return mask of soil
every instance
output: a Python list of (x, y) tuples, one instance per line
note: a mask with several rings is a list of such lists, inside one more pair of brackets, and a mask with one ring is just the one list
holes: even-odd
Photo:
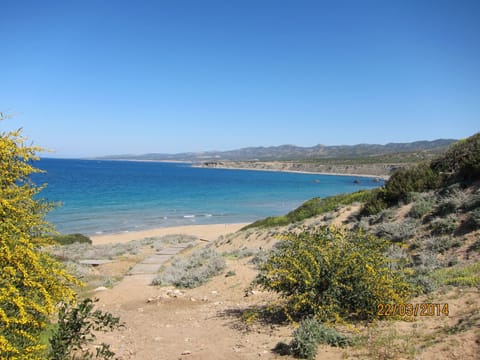
[[(121, 330), (106, 334), (99, 334), (99, 340), (110, 344), (118, 359), (169, 359), (194, 359), (198, 360), (225, 359), (289, 359), (294, 357), (279, 354), (275, 349), (278, 343), (290, 343), (293, 326), (289, 324), (263, 323), (259, 321), (244, 321), (249, 310), (261, 307), (275, 299), (274, 295), (256, 290), (245, 292), (258, 272), (248, 258), (227, 257), (227, 267), (223, 274), (216, 277), (206, 284), (194, 289), (176, 289), (172, 287), (159, 287), (149, 285), (155, 274), (125, 275), (126, 266), (120, 262), (98, 266), (97, 270), (126, 276), (112, 288), (95, 292), (92, 296), (99, 297), (99, 308), (120, 317), (126, 326)], [(315, 359), (480, 359), (480, 290), (476, 288), (455, 289), (445, 292), (435, 293), (426, 298), (413, 299), (412, 303), (449, 303), (450, 316), (418, 317), (409, 321), (386, 321), (345, 329), (351, 333), (358, 333), (363, 340), (362, 345), (344, 349), (321, 345)], [(277, 240), (273, 232), (243, 231), (226, 236), (225, 226), (218, 226), (208, 234), (209, 240), (218, 239), (214, 244), (219, 252), (245, 248), (270, 248)], [(349, 216), (357, 207), (343, 211), (334, 223), (339, 224)], [(115, 238), (105, 239), (95, 238), (96, 243), (111, 241)], [(197, 241), (196, 247), (206, 246), (209, 242)], [(198, 229), (192, 229), (190, 233), (198, 236)], [(233, 231), (239, 230), (240, 226), (232, 227)], [(129, 239), (136, 236), (131, 233)]]

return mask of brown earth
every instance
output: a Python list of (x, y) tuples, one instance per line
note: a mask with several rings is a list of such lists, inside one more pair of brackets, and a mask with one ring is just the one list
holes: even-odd
[[(154, 275), (150, 274), (127, 276), (111, 289), (96, 292), (101, 309), (120, 317), (126, 328), (113, 333), (100, 335), (99, 339), (110, 344), (119, 359), (205, 359), (289, 359), (293, 357), (279, 355), (274, 349), (279, 342), (290, 343), (293, 325), (247, 321), (248, 309), (258, 308), (275, 299), (274, 295), (256, 290), (248, 292), (248, 297), (246, 290), (257, 273), (249, 258), (236, 259), (228, 256), (225, 273), (214, 278), (206, 284), (195, 289), (179, 290), (172, 287), (155, 287), (149, 285)], [(453, 288), (431, 294), (427, 297), (412, 299), (412, 303), (449, 303), (450, 316), (417, 317), (408, 321), (383, 321), (341, 329), (360, 338), (359, 345), (344, 349), (321, 345), (316, 359), (480, 359), (480, 292), (478, 288)], [(284, 232), (287, 228), (266, 231), (254, 230), (242, 231), (226, 236), (224, 226), (218, 226), (208, 234), (210, 239), (217, 239), (214, 244), (217, 251), (222, 252), (245, 248), (252, 249), (269, 249), (277, 240), (278, 234)], [(335, 214), (334, 224), (339, 224), (359, 207), (352, 206)], [(121, 262), (116, 265), (108, 264), (99, 266), (97, 270), (124, 273), (125, 269)], [(322, 223), (321, 219), (312, 219), (304, 226), (313, 226)], [(206, 246), (207, 242), (197, 241), (197, 247)], [(188, 234), (189, 229), (180, 229)], [(94, 242), (103, 242), (99, 237)], [(145, 234), (136, 234), (141, 238)]]

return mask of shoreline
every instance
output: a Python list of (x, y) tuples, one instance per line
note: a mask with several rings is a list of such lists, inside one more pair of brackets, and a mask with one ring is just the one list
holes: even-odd
[(277, 169), (271, 169), (251, 167), (252, 168), (244, 167), (237, 167), (221, 166), (209, 167), (211, 166), (193, 165), (190, 167), (199, 168), (211, 169), (230, 170), (240, 170), (263, 171), (270, 172), (293, 173), (302, 174), (334, 176), (339, 176), (358, 177), (378, 179), (387, 180), (391, 176), (387, 175), (376, 175), (366, 174), (346, 173), (324, 172), (307, 171), (299, 170)]
[(357, 173), (328, 172), (322, 171), (293, 170), (286, 169), (264, 168), (259, 168), (254, 166), (250, 167), (240, 167), (224, 165), (222, 166), (206, 166), (201, 163), (197, 163), (192, 161), (182, 160), (162, 160), (140, 159), (85, 159), (88, 160), (98, 160), (135, 162), (169, 163), (186, 164), (193, 168), (215, 169), (234, 170), (244, 170), (263, 171), (289, 173), (319, 175), (346, 176), (353, 177), (376, 178), (384, 180), (388, 180), (390, 175), (383, 174), (377, 175)]
[(169, 227), (160, 227), (151, 229), (99, 235), (90, 236), (93, 245), (97, 245), (117, 243), (122, 243), (134, 240), (142, 240), (151, 237), (160, 237), (168, 235), (190, 235), (195, 236), (204, 241), (214, 241), (220, 236), (236, 232), (250, 223), (221, 223), (219, 224), (188, 225)]

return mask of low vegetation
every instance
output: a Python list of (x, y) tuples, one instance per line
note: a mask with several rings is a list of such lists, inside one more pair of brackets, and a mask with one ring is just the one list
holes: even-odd
[(188, 257), (178, 257), (173, 260), (172, 264), (168, 267), (157, 277), (152, 281), (152, 285), (172, 285), (183, 288), (194, 288), (203, 284), (212, 277), (221, 273), (224, 269), (226, 265), (224, 258), (210, 247), (206, 247), (195, 251)]
[(452, 184), (458, 184), (461, 186), (467, 186), (480, 177), (480, 132), (468, 138), (455, 143), (447, 150), (445, 154), (427, 163), (422, 163), (412, 167), (398, 170), (392, 175), (383, 188), (375, 191), (373, 196), (367, 201), (363, 208), (362, 215), (369, 215), (374, 214), (390, 206), (396, 205), (401, 202), (407, 203), (411, 201), (411, 193), (426, 192), (430, 190), (437, 190)]
[(272, 217), (257, 221), (245, 227), (245, 229), (260, 227), (260, 228), (264, 227), (283, 226), (322, 214), (332, 211), (343, 205), (350, 205), (356, 202), (363, 202), (367, 200), (371, 197), (371, 191), (364, 190), (348, 194), (343, 194), (322, 198), (314, 198), (307, 201), (298, 208), (284, 216)]
[[(422, 163), (395, 172), (382, 188), (322, 199), (312, 199), (285, 216), (266, 219), (255, 223), (250, 227), (264, 227), (286, 225), (319, 215), (331, 217), (332, 211), (357, 201), (363, 203), (361, 210), (349, 217), (344, 228), (324, 227), (325, 221), (312, 222), (300, 232), (287, 232), (298, 229), (293, 225), (275, 230), (284, 237), (259, 265), (259, 274), (252, 285), (277, 293), (279, 297), (277, 301), (270, 303), (271, 308), (281, 308), (289, 320), (301, 323), (292, 334), (294, 340), (288, 345), (283, 344), (278, 349), (301, 358), (314, 359), (320, 342), (335, 346), (350, 344), (352, 340), (338, 333), (332, 326), (364, 320), (370, 321), (377, 318), (377, 304), (399, 304), (411, 301), (413, 296), (441, 296), (442, 292), (451, 287), (480, 287), (480, 241), (478, 237), (480, 226), (480, 133), (454, 144), (445, 154), (427, 163)], [(389, 346), (399, 350), (406, 358), (423, 351), (410, 344), (414, 338), (399, 342), (389, 335), (376, 336), (374, 340), (369, 338), (367, 342), (382, 342), (373, 347), (369, 354), (386, 358), (395, 358), (397, 354), (383, 351)], [(395, 338), (404, 339), (395, 329)]]
[(310, 317), (302, 321), (292, 334), (293, 338), (289, 346), (289, 352), (299, 358), (313, 360), (317, 353), (318, 344), (325, 344), (337, 347), (344, 347), (352, 344), (352, 339), (337, 332), (337, 330), (333, 328), (325, 326), (326, 325), (314, 317)]
[(108, 344), (102, 343), (96, 346), (94, 353), (91, 348), (91, 344), (96, 340), (95, 332), (106, 332), (115, 330), (123, 326), (118, 318), (109, 313), (103, 312), (99, 310), (94, 310), (94, 300), (87, 298), (75, 305), (62, 304), (58, 311), (58, 321), (54, 325), (49, 338), (49, 359), (56, 360), (73, 359), (112, 359), (116, 353), (111, 351)]
[(92, 244), (92, 242), (90, 238), (82, 234), (77, 233), (77, 234), (58, 235), (54, 236), (53, 237), (53, 241), (61, 245), (67, 245), (77, 243), (83, 243)]
[(262, 288), (279, 293), (283, 301), (281, 305), (288, 318), (292, 320), (302, 319), (313, 316), (320, 320), (333, 322), (356, 319), (373, 319), (377, 317), (377, 304), (394, 302), (402, 303), (409, 298), (412, 290), (403, 273), (392, 269), (385, 253), (392, 245), (387, 241), (361, 231), (354, 232), (339, 228), (328, 228), (324, 227), (313, 233), (290, 234), (278, 246), (264, 264), (260, 266), (260, 272), (254, 283)]

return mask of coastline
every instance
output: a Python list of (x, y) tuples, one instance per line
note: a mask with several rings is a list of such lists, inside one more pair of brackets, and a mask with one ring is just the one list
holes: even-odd
[(350, 173), (328, 172), (309, 171), (303, 170), (280, 169), (270, 168), (246, 167), (224, 166), (212, 166), (196, 165), (192, 164), (192, 167), (199, 168), (217, 169), (230, 170), (243, 170), (260, 171), (271, 172), (294, 173), (301, 174), (324, 175), (338, 176), (359, 177), (377, 179), (388, 180), (390, 176), (388, 175), (378, 175), (355, 173)]
[(92, 244), (96, 245), (118, 243), (122, 243), (134, 240), (142, 240), (149, 237), (159, 237), (169, 235), (176, 235), (180, 234), (196, 236), (200, 239), (208, 241), (214, 241), (220, 236), (236, 232), (250, 223), (233, 223), (231, 224), (215, 224), (193, 225), (189, 225), (170, 227), (160, 227), (147, 230), (133, 231), (119, 233), (107, 234), (91, 236)]
[[(99, 160), (137, 162), (164, 163), (172, 163), (185, 164), (189, 165), (193, 168), (222, 169), (233, 170), (244, 170), (265, 171), (304, 174), (314, 174), (323, 175), (342, 176), (359, 177), (388, 180), (390, 176), (383, 171), (375, 174), (361, 171), (355, 172), (342, 172), (338, 170), (344, 165), (324, 165), (327, 166), (336, 168), (336, 171), (314, 170), (297, 170), (286, 168), (288, 163), (278, 162), (253, 162), (233, 161), (205, 162), (201, 163), (184, 160), (168, 160), (146, 159), (117, 159), (101, 158), (99, 159), (86, 159), (89, 160)], [(358, 169), (364, 167), (364, 165), (347, 165), (347, 168), (351, 166)], [(376, 164), (379, 165), (384, 165), (388, 167), (397, 166), (402, 166), (397, 164)], [(296, 163), (291, 163), (287, 166), (294, 166)], [(239, 164), (243, 164), (247, 166), (239, 166)], [(305, 164), (305, 163), (300, 162), (296, 164)], [(366, 166), (373, 166), (371, 164)]]

